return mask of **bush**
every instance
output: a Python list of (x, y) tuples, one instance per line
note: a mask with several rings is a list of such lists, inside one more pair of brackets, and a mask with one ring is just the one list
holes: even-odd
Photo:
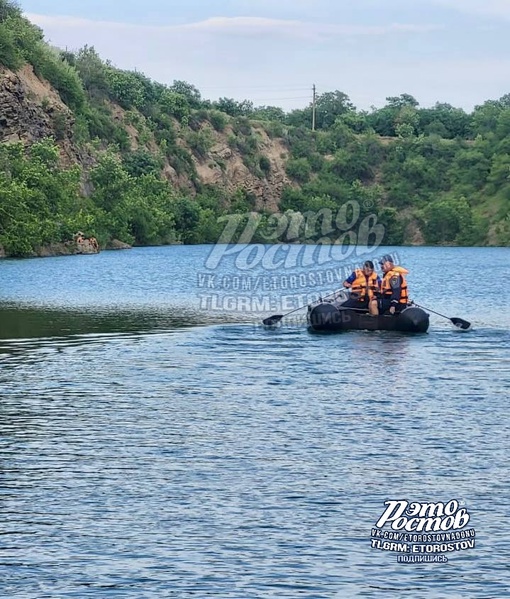
[(232, 142), (234, 144), (229, 147), (237, 148), (240, 153), (244, 156), (249, 156), (254, 157), (258, 149), (258, 138), (254, 135), (249, 135), (246, 137), (241, 137), (229, 136), (229, 146)]
[(357, 155), (347, 150), (339, 150), (335, 153), (333, 161), (329, 163), (328, 170), (333, 173), (338, 177), (350, 182), (358, 180), (366, 181), (370, 180), (373, 174), (371, 168), (367, 163), (365, 157), (361, 155)]
[(81, 80), (76, 69), (63, 60), (59, 51), (55, 50), (44, 44), (44, 42), (39, 42), (29, 52), (28, 60), (33, 64), (35, 73), (39, 76), (45, 79), (58, 91), (61, 98), (64, 103), (74, 110), (81, 110), (85, 103), (85, 94)]
[(186, 149), (176, 145), (169, 147), (166, 154), (169, 160), (170, 165), (173, 167), (177, 174), (188, 174), (191, 178), (196, 178), (196, 169), (191, 154)]
[[(194, 131), (199, 131), (201, 128), (203, 122), (207, 117), (207, 111), (193, 111), (188, 118), (188, 126)], [(206, 113), (205, 119), (203, 115), (199, 114), (203, 112)]]
[(324, 158), (319, 153), (315, 152), (308, 157), (308, 161), (311, 167), (313, 172), (320, 172), (323, 168), (326, 162)]
[(65, 113), (61, 111), (59, 111), (54, 114), (53, 119), (53, 126), (55, 134), (56, 141), (61, 141), (67, 137), (68, 126), (67, 117)]
[(262, 171), (267, 175), (271, 172), (271, 163), (268, 157), (264, 155), (261, 155), (259, 159), (259, 166)]
[(127, 153), (123, 158), (124, 169), (133, 177), (139, 177), (145, 175), (159, 175), (162, 166), (161, 161), (158, 157), (144, 149), (140, 149)]
[(217, 110), (212, 110), (209, 115), (209, 120), (211, 124), (216, 131), (220, 132), (224, 131), (225, 128), (228, 122), (228, 117), (223, 113)]
[(259, 161), (259, 157), (256, 155), (251, 155), (243, 155), (242, 159), (244, 164), (249, 170), (252, 174), (259, 178), (263, 178), (264, 174), (260, 167)]
[(23, 63), (23, 60), (16, 47), (14, 36), (12, 32), (4, 23), (0, 23), (0, 63), (10, 69), (15, 71), (21, 67)]
[(145, 98), (144, 87), (142, 82), (135, 72), (124, 71), (110, 67), (106, 71), (105, 76), (110, 98), (116, 102), (125, 109), (138, 108), (142, 108), (145, 102)]
[(205, 128), (198, 131), (192, 131), (187, 134), (186, 139), (187, 142), (194, 153), (201, 157), (205, 157), (214, 144), (214, 139), (211, 131), (209, 128)]
[(427, 242), (435, 244), (450, 243), (467, 240), (471, 237), (473, 226), (473, 218), (471, 208), (464, 197), (458, 199), (450, 198), (446, 198), (438, 199), (426, 206), (423, 212), (424, 222), (425, 220), (424, 233)]
[(185, 96), (167, 89), (163, 92), (158, 104), (161, 111), (168, 116), (172, 116), (179, 120), (182, 123), (188, 122), (191, 111), (190, 106)]
[(277, 138), (283, 138), (286, 133), (286, 129), (284, 124), (278, 121), (273, 121), (269, 122), (265, 122), (263, 125), (264, 129), (269, 137), (272, 139)]
[(293, 158), (308, 158), (314, 153), (315, 149), (315, 144), (313, 139), (306, 140), (302, 140), (291, 143), (290, 149)]
[(249, 136), (252, 132), (252, 128), (249, 119), (246, 117), (240, 116), (235, 118), (232, 126), (234, 134), (239, 135)]
[(286, 171), (289, 176), (295, 180), (300, 183), (305, 183), (310, 180), (311, 172), (311, 168), (306, 158), (290, 159), (286, 166)]

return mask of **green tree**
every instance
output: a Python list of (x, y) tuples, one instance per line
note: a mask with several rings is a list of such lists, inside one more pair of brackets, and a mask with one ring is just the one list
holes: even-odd
[(109, 67), (106, 72), (106, 79), (108, 86), (109, 93), (112, 99), (117, 102), (125, 109), (136, 108), (140, 108), (144, 105), (145, 99), (144, 92), (144, 88), (142, 83), (135, 72), (125, 71)]
[(501, 155), (495, 155), (493, 159), (489, 175), (487, 180), (488, 182), (487, 191), (493, 195), (499, 192), (504, 187), (510, 187), (510, 154), (503, 154)]
[(316, 125), (318, 129), (327, 129), (333, 126), (337, 118), (351, 111), (355, 111), (354, 106), (347, 95), (343, 92), (336, 90), (337, 91), (323, 93), (317, 97), (316, 104)]
[(16, 47), (15, 37), (12, 31), (7, 27), (5, 23), (0, 22), (0, 63), (10, 69), (15, 71), (21, 67), (23, 63), (23, 60)]
[(212, 110), (209, 114), (209, 120), (211, 124), (216, 131), (220, 132), (224, 131), (227, 125), (228, 121), (228, 117), (224, 113), (217, 110)]
[(424, 230), (425, 239), (429, 243), (452, 243), (464, 239), (468, 239), (472, 236), (473, 222), (473, 217), (471, 208), (464, 197), (456, 198), (446, 197), (433, 201), (424, 209), (423, 214), (425, 223)]
[(218, 101), (213, 103), (213, 106), (218, 110), (227, 114), (232, 117), (247, 116), (253, 114), (253, 105), (252, 101), (244, 100), (240, 102), (235, 100), (231, 98), (222, 97)]
[(185, 96), (169, 89), (167, 89), (162, 94), (159, 102), (159, 106), (163, 113), (174, 117), (182, 122), (190, 116), (190, 106), (188, 101)]
[(171, 93), (172, 92), (184, 97), (187, 103), (190, 108), (196, 109), (200, 108), (202, 104), (202, 100), (200, 91), (193, 85), (184, 81), (180, 80), (175, 80), (172, 85), (169, 89)]
[(195, 243), (198, 241), (197, 228), (200, 222), (200, 209), (199, 205), (188, 198), (183, 197), (177, 200), (174, 205), (175, 222), (177, 231), (183, 243)]
[(401, 218), (399, 218), (398, 209), (391, 207), (383, 207), (378, 213), (378, 222), (382, 224), (385, 228), (384, 239), (384, 244), (389, 246), (394, 245), (402, 245), (404, 242), (404, 224)]
[(441, 103), (437, 102), (433, 108), (422, 109), (418, 110), (419, 120), (418, 130), (427, 134), (436, 134), (448, 139), (452, 139), (457, 137), (468, 138), (471, 132), (471, 116), (463, 110), (446, 103)]
[(81, 78), (84, 87), (91, 98), (103, 99), (107, 97), (109, 90), (108, 71), (109, 67), (104, 63), (97, 53), (94, 47), (86, 45), (78, 51), (78, 53), (73, 57), (75, 66)]
[(123, 198), (128, 192), (132, 184), (132, 179), (124, 168), (120, 159), (113, 152), (105, 152), (99, 159), (98, 164), (90, 171), (90, 179), (95, 189), (92, 196), (96, 204), (108, 212), (112, 211), (115, 207), (121, 204)]
[(285, 120), (286, 115), (283, 109), (279, 107), (273, 106), (260, 106), (253, 109), (253, 114), (249, 116), (253, 119), (268, 121), (275, 121), (283, 123)]
[(160, 172), (162, 167), (162, 163), (160, 158), (147, 150), (142, 148), (125, 154), (122, 159), (124, 168), (128, 174), (134, 177), (138, 177), (151, 174), (157, 176)]
[(415, 108), (419, 106), (419, 102), (411, 95), (406, 93), (404, 93), (399, 96), (387, 97), (386, 99), (388, 108), (396, 108), (399, 112), (403, 108), (409, 107), (411, 108)]

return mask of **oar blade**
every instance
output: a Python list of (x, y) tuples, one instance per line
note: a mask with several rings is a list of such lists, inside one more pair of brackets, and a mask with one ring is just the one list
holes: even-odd
[(274, 315), (272, 316), (267, 318), (262, 321), (263, 325), (268, 326), (273, 326), (280, 322), (284, 315)]
[(450, 319), (453, 324), (458, 328), (462, 330), (469, 330), (471, 327), (471, 323), (465, 320), (460, 318), (455, 317)]

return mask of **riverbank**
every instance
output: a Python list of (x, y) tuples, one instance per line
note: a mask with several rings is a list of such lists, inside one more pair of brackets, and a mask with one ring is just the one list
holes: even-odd
[[(41, 257), (41, 258), (48, 257), (69, 256), (71, 255), (96, 254), (103, 250), (119, 250), (132, 249), (132, 246), (128, 244), (115, 239), (108, 242), (106, 246), (102, 248), (91, 243), (86, 239), (81, 242), (65, 242), (48, 244), (35, 249), (33, 253), (26, 257), (30, 258)], [(7, 255), (4, 248), (0, 244), (0, 259), (12, 257)]]

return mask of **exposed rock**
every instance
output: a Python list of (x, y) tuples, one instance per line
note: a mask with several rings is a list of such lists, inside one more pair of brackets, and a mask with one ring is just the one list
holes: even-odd
[[(73, 113), (64, 103), (55, 89), (47, 82), (38, 78), (29, 64), (15, 73), (0, 66), (0, 142), (20, 141), (28, 146), (47, 137), (55, 138), (60, 148), (62, 166), (67, 167), (78, 163), (83, 169), (81, 192), (88, 197), (94, 190), (87, 174), (97, 161), (98, 149), (86, 144), (78, 146), (74, 139), (73, 127), (75, 121)], [(255, 197), (254, 208), (277, 212), (282, 191), (285, 186), (293, 184), (286, 174), (285, 167), (288, 151), (283, 140), (270, 138), (261, 125), (252, 125), (251, 129), (258, 141), (257, 155), (265, 156), (269, 161), (270, 167), (264, 175), (259, 169), (249, 168), (243, 163), (243, 156), (238, 149), (229, 145), (228, 140), (234, 133), (230, 125), (221, 132), (216, 131), (207, 123), (203, 123), (201, 128), (209, 128), (214, 143), (205, 156), (192, 155), (198, 179), (188, 172), (177, 172), (165, 156), (161, 175), (173, 186), (184, 193), (195, 195), (199, 183), (217, 185), (230, 195), (240, 188)], [(153, 132), (147, 124), (143, 115), (128, 114), (119, 106), (110, 102), (108, 106), (114, 121), (127, 132), (132, 150), (143, 148), (156, 155), (162, 155)], [(174, 120), (173, 124), (177, 137), (176, 143), (187, 152), (192, 153), (187, 140), (188, 128)], [(143, 124), (143, 129), (134, 123)]]
[(250, 171), (243, 161), (243, 157), (239, 152), (228, 145), (227, 139), (231, 131), (227, 130), (221, 134), (214, 132), (215, 144), (206, 157), (200, 160), (195, 160), (197, 173), (202, 183), (223, 187), (227, 193), (233, 193), (238, 189), (242, 189), (256, 197), (255, 209), (261, 209), (273, 212), (277, 211), (282, 192), (285, 186), (291, 186), (292, 184), (285, 171), (285, 165), (288, 155), (288, 150), (280, 139), (271, 139), (262, 127), (253, 126), (253, 129), (259, 140), (258, 153), (268, 158), (270, 163), (270, 172), (263, 177), (258, 176)]
[(133, 247), (132, 246), (116, 239), (114, 239), (109, 242), (106, 246), (105, 250), (117, 250), (130, 249)]
[(95, 239), (96, 238), (85, 238), (75, 235), (73, 241), (68, 241), (61, 243), (48, 244), (37, 248), (34, 253), (34, 257), (48, 257), (85, 254), (95, 254), (99, 253), (99, 248)]
[(76, 253), (76, 249), (74, 244), (58, 243), (54, 243), (39, 247), (35, 251), (33, 255), (35, 257), (51, 257), (68, 255), (72, 255)]
[(0, 245), (0, 259), (6, 257), (6, 254), (4, 249), (2, 245)]
[[(94, 165), (96, 160), (90, 148), (77, 146), (73, 139), (74, 115), (49, 83), (38, 78), (30, 65), (26, 65), (16, 73), (0, 67), (0, 141), (22, 141), (28, 145), (48, 137), (55, 137), (60, 147), (62, 164), (66, 167), (79, 163), (86, 174)], [(243, 162), (243, 157), (239, 151), (230, 147), (227, 140), (233, 132), (230, 126), (220, 133), (205, 125), (209, 128), (214, 139), (214, 145), (205, 157), (193, 157), (199, 181), (204, 184), (220, 185), (228, 195), (241, 188), (256, 197), (256, 209), (276, 211), (284, 186), (292, 184), (285, 173), (286, 148), (281, 140), (271, 139), (260, 125), (251, 127), (259, 140), (258, 153), (267, 157), (271, 164), (270, 172), (262, 177), (251, 172)], [(126, 111), (116, 104), (108, 103), (112, 119), (127, 132), (132, 151), (142, 147), (155, 154), (160, 152), (153, 134), (146, 131), (143, 141), (140, 133), (127, 116)], [(166, 158), (161, 174), (174, 186), (193, 195), (196, 191), (193, 178), (184, 173), (178, 174)], [(177, 144), (187, 151), (191, 151), (185, 140), (186, 130), (175, 120), (174, 125), (178, 135)], [(82, 183), (82, 192), (88, 196), (93, 190), (85, 173)]]
[(407, 224), (405, 238), (410, 240), (410, 245), (417, 246), (425, 245), (425, 240), (422, 232), (416, 219), (411, 219)]
[(16, 73), (4, 69), (0, 69), (0, 104), (2, 111), (0, 118), (0, 141), (22, 141), (29, 144), (41, 140), (46, 137), (53, 136), (62, 142), (66, 141), (70, 143), (72, 128), (74, 117), (72, 113), (49, 84), (38, 79), (35, 75), (31, 66), (26, 65)]

